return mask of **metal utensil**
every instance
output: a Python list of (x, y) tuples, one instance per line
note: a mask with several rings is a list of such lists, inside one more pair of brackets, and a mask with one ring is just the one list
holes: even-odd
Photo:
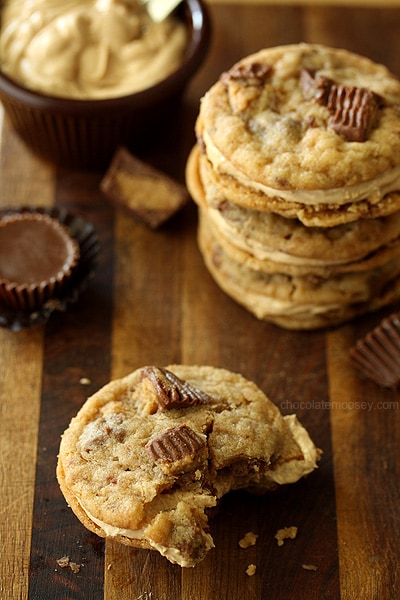
[(177, 7), (181, 0), (139, 0), (141, 4), (145, 5), (148, 13), (153, 21), (158, 22), (163, 21), (166, 17), (170, 15), (173, 10)]

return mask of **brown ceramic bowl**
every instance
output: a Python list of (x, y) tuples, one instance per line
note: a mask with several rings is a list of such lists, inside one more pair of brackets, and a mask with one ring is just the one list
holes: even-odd
[(186, 86), (201, 65), (207, 53), (210, 41), (210, 18), (203, 0), (185, 0), (178, 7), (177, 14), (188, 26), (191, 36), (184, 58), (178, 69), (161, 82), (142, 91), (118, 98), (95, 100), (64, 99), (29, 90), (0, 72), (0, 100), (11, 123), (16, 132), (34, 153), (55, 164), (73, 168), (102, 170), (107, 166), (118, 146), (126, 144), (133, 152), (150, 145), (161, 133), (165, 124), (171, 121), (171, 116)]

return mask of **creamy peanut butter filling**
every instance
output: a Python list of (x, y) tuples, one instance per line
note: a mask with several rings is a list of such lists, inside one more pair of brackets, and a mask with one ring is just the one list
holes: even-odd
[(249, 188), (262, 193), (271, 198), (279, 198), (286, 201), (309, 205), (343, 205), (367, 200), (371, 204), (376, 204), (388, 193), (400, 190), (400, 166), (394, 168), (371, 180), (355, 185), (329, 189), (302, 190), (300, 189), (292, 190), (276, 189), (249, 178), (245, 174), (229, 161), (213, 142), (208, 132), (204, 130), (202, 134), (207, 156), (216, 172), (233, 177), (241, 184)]
[(8, 0), (2, 12), (2, 25), (0, 31), (0, 50), (2, 71), (16, 81), (34, 90), (60, 97), (90, 99), (118, 97), (142, 90), (158, 82), (174, 71), (181, 61), (187, 42), (187, 32), (184, 24), (171, 16), (161, 22), (153, 22), (137, 0), (28, 0)]
[(190, 561), (186, 560), (179, 551), (177, 548), (168, 548), (154, 542), (146, 537), (144, 533), (144, 528), (136, 530), (115, 527), (100, 520), (93, 515), (79, 502), (82, 509), (91, 521), (92, 521), (103, 530), (107, 537), (123, 536), (132, 539), (146, 540), (149, 544), (163, 556), (167, 558), (171, 563), (178, 564), (184, 567), (191, 567), (193, 566)]
[(321, 258), (298, 256), (268, 246), (249, 236), (240, 235), (240, 230), (236, 230), (228, 224), (218, 210), (214, 209), (209, 209), (208, 214), (216, 227), (228, 241), (229, 241), (235, 233), (234, 242), (237, 247), (253, 256), (260, 261), (268, 260), (285, 265), (291, 265), (303, 267), (339, 266), (362, 259), (366, 253), (362, 253), (350, 259), (332, 260), (325, 260)]

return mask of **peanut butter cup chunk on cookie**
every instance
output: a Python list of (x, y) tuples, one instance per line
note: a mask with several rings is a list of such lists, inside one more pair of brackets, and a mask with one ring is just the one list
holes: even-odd
[(159, 435), (152, 439), (146, 444), (146, 448), (149, 454), (165, 473), (170, 473), (174, 472), (181, 473), (187, 469), (190, 470), (199, 465), (204, 460), (208, 458), (208, 453), (206, 448), (207, 442), (206, 436), (199, 434), (188, 426), (184, 424), (180, 424), (169, 428)]
[(158, 551), (170, 561), (185, 567), (193, 567), (215, 546), (209, 530), (208, 513), (227, 492), (237, 489), (246, 489), (263, 493), (282, 485), (295, 482), (315, 469), (320, 453), (294, 415), (283, 417), (277, 408), (256, 385), (238, 374), (208, 366), (171, 365), (166, 367), (146, 366), (121, 379), (111, 382), (87, 400), (62, 436), (57, 469), (57, 476), (62, 492), (75, 514), (88, 529), (103, 537), (111, 537), (125, 544)]
[(173, 373), (163, 368), (151, 367), (147, 367), (143, 369), (144, 376), (151, 382), (155, 389), (158, 404), (160, 410), (169, 410), (175, 408), (184, 408), (200, 404), (208, 404), (212, 399), (205, 393), (200, 390), (193, 387), (187, 382), (182, 380)]
[(328, 124), (333, 130), (343, 136), (346, 141), (355, 141), (364, 142), (367, 138), (370, 131), (377, 120), (378, 112), (383, 102), (383, 98), (367, 89), (354, 86), (338, 85), (326, 77), (321, 76), (314, 80), (309, 72), (304, 69), (301, 73), (301, 81), (306, 97), (310, 97), (314, 91), (314, 99), (321, 104), (326, 106), (331, 114)]

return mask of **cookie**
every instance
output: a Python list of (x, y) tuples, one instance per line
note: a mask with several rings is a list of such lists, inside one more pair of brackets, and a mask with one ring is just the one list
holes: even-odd
[(365, 313), (382, 307), (400, 298), (400, 265), (397, 257), (378, 267), (366, 271), (340, 274), (325, 278), (313, 274), (305, 275), (292, 275), (287, 272), (265, 272), (254, 269), (254, 262), (251, 266), (239, 262), (230, 256), (212, 234), (211, 228), (200, 211), (200, 224), (198, 236), (199, 246), (206, 266), (219, 287), (256, 317), (262, 320), (268, 321), (289, 329), (313, 329), (337, 325)]
[(215, 186), (206, 178), (201, 178), (199, 170), (199, 149), (194, 147), (187, 162), (186, 179), (193, 199), (201, 210), (206, 210), (211, 225), (220, 236), (221, 241), (225, 240), (260, 261), (267, 261), (271, 268), (280, 269), (294, 267), (304, 271), (314, 272), (325, 270), (351, 269), (356, 261), (362, 261), (366, 264), (365, 260), (378, 251), (396, 245), (400, 239), (400, 211), (384, 217), (362, 219), (333, 227), (306, 227), (297, 219), (289, 219), (275, 213), (248, 209), (225, 199), (221, 190)]
[[(233, 242), (218, 229), (210, 217), (210, 213), (200, 210), (200, 236), (203, 229), (208, 229), (208, 233), (219, 245), (225, 254), (233, 261), (247, 268), (266, 274), (283, 274), (287, 276), (311, 279), (319, 279), (323, 284), (334, 288), (338, 286), (350, 291), (355, 286), (362, 286), (361, 280), (375, 279), (379, 269), (383, 269), (390, 263), (400, 259), (400, 238), (357, 261), (340, 264), (303, 263), (299, 261), (292, 261), (286, 262), (286, 257), (278, 254), (271, 256), (264, 256), (260, 258), (250, 251), (237, 244), (237, 239)], [(344, 295), (341, 290), (340, 295)]]
[(149, 366), (141, 368), (121, 379), (111, 382), (87, 400), (62, 436), (57, 468), (57, 476), (62, 492), (75, 514), (88, 529), (103, 537), (111, 537), (127, 545), (157, 550), (170, 561), (185, 567), (193, 567), (215, 546), (209, 530), (208, 511), (215, 507), (222, 496), (232, 490), (241, 489), (263, 493), (282, 485), (295, 482), (315, 469), (320, 453), (294, 415), (282, 416), (278, 409), (255, 384), (239, 374), (208, 366), (172, 365), (164, 368)]
[(306, 204), (299, 202), (291, 202), (278, 196), (267, 196), (264, 192), (245, 185), (232, 176), (215, 171), (207, 157), (203, 153), (200, 157), (200, 167), (203, 181), (212, 180), (215, 187), (219, 188), (226, 199), (246, 208), (277, 214), (289, 219), (297, 219), (307, 227), (332, 227), (342, 224), (350, 223), (361, 219), (383, 217), (400, 210), (400, 191), (394, 191), (386, 193), (382, 196), (378, 194), (354, 202), (350, 201), (342, 204), (332, 204), (323, 202)]
[(237, 202), (259, 210), (272, 199), (275, 206), (280, 203), (296, 213), (302, 207), (311, 214), (321, 208), (320, 221), (328, 210), (342, 213), (350, 212), (353, 219), (365, 213), (365, 206), (377, 205), (387, 195), (400, 189), (400, 139), (396, 132), (400, 124), (400, 82), (384, 67), (368, 59), (344, 50), (311, 44), (294, 44), (264, 50), (243, 59), (222, 75), (202, 99), (196, 130), (198, 139), (215, 173), (235, 188), (237, 198), (241, 189), (247, 191)]

